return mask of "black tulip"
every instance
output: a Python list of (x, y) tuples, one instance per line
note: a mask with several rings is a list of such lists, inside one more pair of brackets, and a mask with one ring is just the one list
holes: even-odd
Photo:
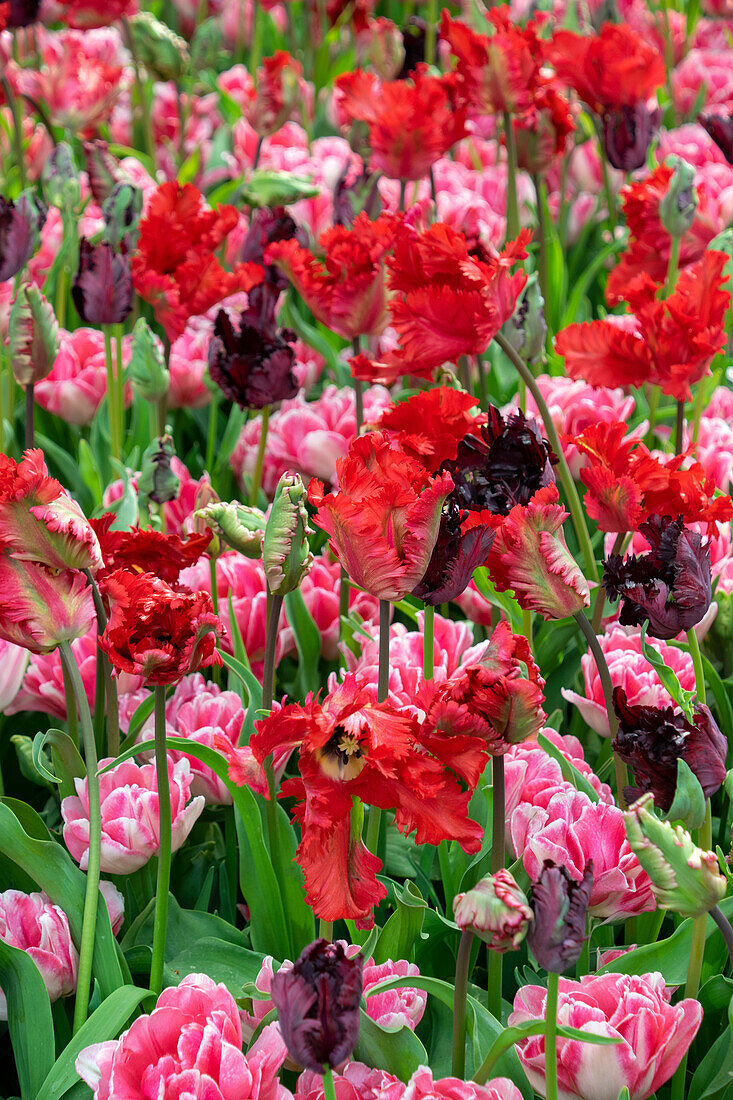
[(650, 112), (644, 103), (638, 103), (631, 106), (624, 106), (618, 109), (606, 112), (603, 117), (604, 146), (608, 161), (613, 167), (626, 172), (632, 171), (644, 166), (652, 138), (661, 121), (661, 113), (658, 109)]
[(133, 300), (133, 288), (128, 256), (115, 252), (107, 242), (93, 245), (85, 238), (81, 238), (79, 249), (79, 266), (72, 285), (72, 297), (79, 316), (86, 324), (97, 325), (121, 324), (131, 312)]
[(546, 971), (561, 974), (576, 963), (580, 956), (585, 938), (586, 915), (593, 883), (593, 861), (588, 861), (582, 882), (576, 882), (564, 868), (546, 860), (537, 883), (533, 885), (530, 903), (534, 916), (527, 938), (528, 945), (540, 966)]
[(0, 283), (10, 279), (20, 272), (38, 248), (41, 230), (46, 220), (47, 208), (32, 192), (25, 192), (15, 201), (0, 196)]

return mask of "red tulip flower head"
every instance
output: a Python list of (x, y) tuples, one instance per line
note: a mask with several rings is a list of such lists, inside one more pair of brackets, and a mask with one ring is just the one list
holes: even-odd
[(658, 50), (643, 39), (638, 33), (625, 23), (604, 23), (597, 35), (582, 35), (566, 30), (556, 32), (548, 48), (549, 58), (560, 80), (575, 90), (586, 105), (598, 115), (647, 101), (666, 80), (664, 61)]
[(252, 87), (244, 116), (260, 138), (273, 134), (290, 118), (302, 112), (309, 99), (312, 99), (312, 91), (304, 80), (302, 65), (285, 51), (278, 50), (272, 56), (264, 58), (262, 67), (257, 70), (256, 86)]
[(352, 444), (347, 455), (337, 462), (339, 492), (325, 494), (322, 482), (312, 479), (309, 489), (309, 501), (319, 510), (314, 522), (329, 534), (332, 547), (353, 581), (379, 599), (399, 601), (413, 589), (424, 576), (437, 539), (442, 507), (454, 484), (449, 474), (430, 475), (423, 464), (402, 450), (389, 433), (377, 431), (357, 438)]
[(100, 588), (111, 604), (111, 615), (99, 644), (116, 670), (141, 676), (150, 685), (165, 685), (178, 682), (184, 675), (212, 665), (221, 664), (221, 659), (215, 648), (216, 639), (224, 634), (223, 624), (214, 613), (211, 598), (207, 592), (178, 591), (151, 573), (134, 574), (125, 570), (119, 570), (104, 579)]

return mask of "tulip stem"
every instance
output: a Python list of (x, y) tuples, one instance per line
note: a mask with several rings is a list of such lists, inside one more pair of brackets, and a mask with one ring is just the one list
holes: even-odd
[(703, 705), (706, 703), (706, 691), (704, 670), (702, 662), (702, 658), (697, 637), (693, 628), (687, 631), (687, 638), (691, 657), (692, 657), (695, 679), (695, 688), (698, 702)]
[(518, 236), (520, 228), (517, 189), (517, 154), (510, 112), (505, 111), (503, 115), (503, 126), (507, 156), (507, 194), (506, 209), (507, 229), (506, 238), (513, 240)]
[(559, 975), (549, 971), (548, 976), (548, 987), (545, 1014), (545, 1094), (546, 1100), (557, 1100), (558, 1094), (557, 1069), (557, 1014), (559, 983)]
[(98, 905), (101, 858), (101, 803), (96, 746), (90, 710), (80, 673), (69, 640), (59, 644), (59, 653), (63, 670), (71, 685), (71, 698), (67, 698), (67, 713), (76, 708), (79, 715), (87, 774), (88, 806), (89, 810), (89, 842), (85, 897), (81, 939), (79, 950), (78, 978), (74, 1013), (73, 1030), (75, 1034), (86, 1020), (89, 1002)]
[[(122, 349), (122, 340), (123, 326), (118, 323), (113, 326), (115, 341), (115, 361), (117, 392), (116, 397), (116, 406), (119, 426), (120, 456), (122, 453), (125, 440), (125, 429), (124, 376)], [(164, 426), (159, 433), (164, 435)]]
[(145, 150), (151, 162), (150, 169), (151, 175), (155, 174), (156, 165), (155, 144), (151, 122), (150, 109), (141, 73), (140, 66), (132, 31), (127, 18), (123, 15), (120, 19), (124, 34), (125, 41), (130, 53), (132, 60), (135, 87), (140, 109), (143, 133), (143, 141)]
[(468, 982), (473, 933), (469, 928), (462, 931), (457, 957), (454, 991), (453, 1035), (452, 1054), (452, 1075), (463, 1080), (465, 1072), (465, 1029)]
[[(573, 615), (586, 638), (590, 649), (593, 655), (601, 682), (607, 714), (611, 739), (615, 738), (618, 731), (618, 723), (613, 704), (613, 686), (607, 662), (594, 630), (586, 615), (581, 610)], [(614, 764), (616, 779), (618, 803), (623, 811), (627, 808), (624, 794), (624, 790), (628, 783), (628, 772), (625, 764), (614, 750)]]
[(543, 190), (543, 184), (539, 174), (535, 173), (532, 177), (536, 198), (536, 210), (538, 234), (538, 274), (541, 293), (545, 303), (549, 302), (549, 285), (547, 247), (547, 229), (545, 215), (545, 198)]
[[(271, 711), (273, 702), (275, 671), (275, 654), (279, 623), (284, 596), (270, 593), (268, 588), (267, 625), (263, 673), (263, 691), (262, 706), (264, 710)], [(279, 830), (277, 796), (274, 771), (274, 756), (270, 753), (263, 762), (268, 789), (268, 796), (266, 809), (270, 855), (272, 864), (277, 875), (281, 866), (280, 855)]]
[(270, 411), (270, 406), (266, 405), (262, 410), (260, 436), (255, 466), (253, 473), (249, 501), (250, 507), (256, 507), (261, 484), (268, 430)]
[[(593, 633), (597, 635), (600, 631), (605, 603), (605, 589), (602, 583), (598, 585), (592, 618)], [(622, 553), (625, 541), (627, 536), (627, 532), (618, 532), (615, 539), (611, 552), (612, 555), (619, 555)]]
[[(390, 630), (390, 601), (379, 599), (379, 654), (378, 677), (378, 702), (383, 702), (387, 699), (389, 690)], [(365, 842), (367, 847), (373, 854), (377, 854), (381, 821), (381, 808), (372, 805), (369, 809)]]
[(435, 609), (433, 605), (424, 604), (424, 611), (423, 636), (423, 676), (424, 680), (432, 680), (434, 671), (434, 629)]
[(205, 469), (211, 477), (213, 471), (214, 461), (216, 452), (218, 412), (221, 392), (218, 388), (212, 393), (209, 409), (205, 461)]
[(25, 448), (30, 449), (35, 446), (34, 431), (34, 415), (35, 411), (34, 390), (34, 383), (31, 382), (26, 385), (25, 390)]
[(107, 395), (107, 407), (110, 438), (111, 454), (117, 461), (121, 461), (121, 444), (119, 434), (119, 419), (117, 409), (117, 390), (112, 348), (111, 328), (108, 324), (103, 326), (105, 350)]
[[(104, 687), (104, 698), (106, 702), (106, 719), (107, 747), (108, 755), (116, 757), (119, 752), (119, 708), (117, 686), (108, 657), (97, 647), (97, 663), (101, 662)], [(84, 571), (91, 589), (97, 618), (97, 638), (103, 633), (107, 624), (107, 617), (100, 592), (92, 573), (88, 569)], [(96, 725), (97, 700), (95, 683), (95, 729)], [(105, 712), (104, 703), (100, 702), (103, 716)]]
[(166, 716), (165, 712), (166, 690), (164, 685), (156, 685), (154, 689), (155, 695), (155, 760), (158, 791), (159, 847), (152, 955), (150, 975), (150, 989), (156, 997), (162, 992), (163, 978), (171, 865), (172, 828), (170, 795), (166, 741)]
[(425, 58), (427, 65), (435, 65), (435, 59), (437, 32), (438, 6), (435, 0), (428, 0), (428, 4), (426, 17)]
[(676, 407), (675, 432), (675, 454), (680, 455), (683, 449), (684, 430), (685, 418), (685, 402), (678, 399)]
[[(364, 418), (363, 391), (362, 381), (352, 376), (353, 386), (355, 398), (355, 411), (356, 429), (355, 433), (357, 437), (361, 434)], [(360, 355), (361, 351), (361, 343), (360, 336), (353, 337), (352, 346), (353, 356), (356, 357)]]
[(710, 914), (720, 930), (727, 946), (731, 962), (733, 965), (733, 928), (730, 923), (720, 909), (717, 904), (710, 910)]
[(14, 95), (5, 75), (0, 75), (0, 84), (4, 90), (6, 101), (9, 105), (13, 120), (13, 138), (20, 183), (20, 190), (24, 192), (27, 183), (25, 169), (22, 130), (22, 117), (18, 101)]
[(324, 1100), (336, 1100), (336, 1093), (331, 1066), (324, 1064), (323, 1071), (323, 1080)]
[(599, 582), (599, 574), (587, 526), (576, 487), (565, 458), (555, 426), (544, 398), (529, 367), (501, 333), (497, 333), (495, 338), (499, 346), (515, 367), (534, 399), (543, 421), (547, 438), (558, 459), (558, 468), (560, 479), (576, 533), (583, 555), (588, 576), (592, 580)]

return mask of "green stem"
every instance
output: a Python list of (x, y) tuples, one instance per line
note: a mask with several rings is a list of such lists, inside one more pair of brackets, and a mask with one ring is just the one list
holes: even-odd
[[(685, 998), (695, 998), (698, 992), (703, 963), (706, 938), (707, 922), (708, 913), (704, 913), (694, 919), (693, 925), (691, 946), (684, 994)], [(685, 1053), (673, 1078), (671, 1094), (672, 1100), (685, 1100), (686, 1095), (686, 1085), (687, 1053)]]
[(733, 963), (733, 928), (730, 923), (720, 909), (718, 904), (711, 909), (710, 914), (723, 936), (728, 950), (731, 963)]
[[(115, 324), (113, 327), (115, 343), (115, 360), (117, 391), (116, 399), (119, 422), (119, 431), (120, 449), (121, 455), (124, 449), (125, 437), (125, 413), (124, 390), (125, 383), (122, 350), (122, 340), (123, 328), (122, 324)], [(159, 433), (163, 435), (163, 430)]]
[[(106, 655), (98, 647), (97, 652), (97, 672), (95, 684), (95, 730), (98, 730), (97, 713), (99, 706), (97, 695), (100, 661), (104, 686), (104, 699), (101, 703), (103, 717), (105, 710), (104, 704), (106, 700), (106, 716), (107, 748), (108, 756), (118, 756), (120, 739), (118, 694), (116, 680), (112, 675), (111, 663)], [(97, 621), (97, 638), (103, 633), (107, 624), (107, 617), (99, 589), (90, 570), (84, 570), (92, 592)]]
[(434, 629), (435, 609), (433, 605), (424, 604), (424, 611), (423, 636), (423, 678), (426, 680), (432, 680), (434, 672)]
[[(600, 631), (605, 603), (605, 589), (603, 584), (599, 584), (597, 589), (595, 603), (592, 618), (593, 633), (597, 635)], [(627, 532), (619, 532), (616, 536), (611, 552), (612, 555), (620, 555), (622, 551), (627, 534)]]
[(333, 922), (326, 921), (322, 919), (319, 919), (319, 937), (331, 941), (333, 938)]
[(460, 1079), (464, 1079), (465, 1069), (466, 1015), (469, 971), (473, 933), (470, 929), (462, 930), (457, 957), (454, 990), (453, 1032), (452, 1055), (452, 1075)]
[(81, 942), (79, 949), (79, 964), (73, 1028), (75, 1034), (86, 1020), (89, 1002), (98, 905), (101, 858), (101, 801), (97, 757), (93, 726), (83, 682), (69, 641), (63, 641), (59, 647), (60, 659), (72, 686), (72, 697), (67, 699), (67, 713), (76, 707), (79, 715), (87, 774), (89, 817), (89, 837), (88, 862)]
[(144, 148), (151, 162), (153, 175), (156, 167), (155, 144), (152, 130), (150, 110), (143, 81), (141, 76), (140, 67), (133, 36), (127, 18), (123, 15), (120, 20), (122, 25), (126, 44), (132, 57), (135, 88), (141, 111)]
[(503, 114), (503, 125), (507, 158), (507, 198), (506, 207), (507, 229), (507, 239), (515, 239), (518, 235), (520, 227), (517, 188), (517, 155), (511, 117), (508, 111)]
[(437, 25), (438, 7), (437, 0), (428, 0), (426, 17), (425, 60), (428, 65), (433, 65), (435, 60), (437, 33)]
[(665, 282), (662, 294), (663, 299), (669, 297), (675, 289), (677, 279), (680, 248), (680, 237), (672, 234), (670, 251)]
[(685, 412), (685, 402), (679, 399), (676, 404), (675, 433), (675, 452), (678, 456), (682, 453), (684, 436)]
[(77, 708), (74, 701), (75, 699), (73, 683), (66, 664), (62, 659), (62, 672), (65, 698), (66, 702), (68, 734), (71, 739), (75, 744), (79, 745), (79, 729)]
[(653, 447), (654, 443), (654, 431), (656, 426), (658, 406), (660, 400), (661, 390), (659, 386), (648, 382), (649, 426), (645, 441), (648, 447)]
[(162, 992), (163, 980), (172, 851), (172, 831), (171, 808), (166, 741), (166, 717), (165, 712), (166, 690), (164, 685), (155, 685), (155, 760), (158, 791), (159, 847), (151, 968), (150, 973), (150, 989), (156, 997)]
[[(618, 722), (613, 705), (613, 686), (607, 662), (597, 637), (587, 617), (582, 611), (577, 611), (574, 617), (585, 636), (592, 654), (594, 658), (601, 682), (607, 714), (611, 740), (615, 739), (618, 731)], [(614, 764), (616, 776), (618, 803), (623, 810), (627, 809), (624, 794), (624, 789), (628, 784), (628, 775), (626, 766), (614, 751)]]
[(217, 438), (217, 429), (218, 413), (221, 391), (217, 388), (212, 394), (209, 410), (205, 462), (205, 469), (211, 476), (216, 452)]
[(533, 375), (527, 365), (501, 333), (497, 333), (495, 338), (500, 347), (515, 367), (534, 399), (543, 421), (546, 435), (558, 459), (558, 468), (560, 479), (576, 533), (583, 555), (586, 571), (590, 579), (598, 582), (600, 578), (585, 518), (578, 494), (560, 443), (559, 438), (546, 403)]
[(557, 1011), (559, 984), (559, 976), (551, 971), (548, 975), (548, 986), (545, 1015), (545, 1094), (546, 1100), (557, 1100), (558, 1094), (557, 1069)]
[[(349, 609), (349, 582), (348, 573), (342, 564), (340, 570), (339, 595), (339, 644), (343, 641), (344, 620), (348, 617)], [(346, 667), (346, 658), (340, 651), (339, 658), (340, 667)]]
[(35, 413), (34, 390), (34, 383), (31, 382), (25, 386), (25, 449), (31, 449), (35, 446), (34, 433), (34, 417)]
[(705, 705), (706, 701), (706, 693), (704, 669), (698, 640), (693, 628), (687, 631), (687, 638), (695, 676), (695, 686), (698, 703)]
[[(361, 434), (364, 418), (363, 393), (363, 386), (360, 379), (352, 378), (355, 398), (356, 437)], [(353, 338), (352, 346), (353, 356), (355, 357), (359, 355), (361, 350), (361, 341), (359, 335)]]
[[(283, 601), (283, 595), (272, 595), (268, 592), (267, 629), (263, 673), (263, 691), (262, 708), (267, 711), (271, 710), (274, 696), (275, 654), (279, 623)], [(263, 762), (268, 788), (268, 796), (266, 810), (271, 861), (277, 873), (280, 866), (280, 847), (277, 796), (274, 771), (274, 757), (271, 753)]]
[(538, 269), (540, 289), (546, 305), (549, 301), (549, 285), (547, 255), (547, 231), (544, 202), (543, 185), (539, 175), (533, 174), (533, 181), (536, 197), (538, 240)]
[(706, 389), (705, 379), (701, 379), (699, 383), (695, 398), (691, 431), (691, 438), (693, 443), (697, 444), (702, 415), (705, 407)]
[(121, 462), (121, 444), (119, 434), (119, 418), (117, 408), (117, 391), (115, 369), (112, 348), (111, 326), (103, 325), (105, 351), (108, 419), (110, 435), (111, 456)]
[(407, 181), (403, 179), (400, 181), (399, 204), (399, 212), (405, 212), (406, 191)]
[(264, 30), (262, 17), (261, 6), (259, 0), (253, 0), (252, 13), (252, 22), (250, 48), (249, 71), (255, 81), (257, 80), (257, 69), (259, 65), (262, 52), (263, 30)]
[[(389, 601), (380, 599), (379, 604), (379, 649), (378, 682), (378, 702), (383, 702), (387, 699), (389, 690), (389, 654), (390, 612), (391, 606)], [(366, 846), (372, 853), (377, 854), (381, 821), (381, 808), (371, 805), (369, 810), (365, 842)]]
[(336, 1100), (336, 1094), (332, 1071), (330, 1066), (324, 1064), (323, 1071), (323, 1078), (324, 1100)]
[(250, 507), (256, 507), (261, 483), (266, 446), (270, 413), (270, 406), (268, 405), (262, 409), (262, 416), (259, 442), (255, 467), (252, 479), (249, 502)]
[(610, 178), (603, 134), (600, 124), (597, 121), (596, 130), (599, 138), (600, 158), (603, 180), (604, 191), (606, 198), (608, 218), (611, 228), (612, 236), (615, 236), (616, 224), (617, 226), (615, 199), (611, 187)]
[(502, 985), (503, 981), (503, 954), (488, 948), (488, 971), (487, 982), (488, 998), (487, 1003), (489, 1012), (501, 1023)]
[(0, 83), (4, 91), (6, 100), (10, 108), (13, 120), (13, 140), (20, 181), (20, 191), (25, 190), (27, 183), (24, 158), (22, 131), (22, 117), (19, 104), (13, 93), (8, 80), (4, 75), (0, 75)]

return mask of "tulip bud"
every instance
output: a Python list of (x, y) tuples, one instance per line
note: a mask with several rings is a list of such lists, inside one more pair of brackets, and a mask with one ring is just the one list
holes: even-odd
[(403, 66), (406, 54), (400, 29), (392, 20), (381, 17), (372, 21), (364, 35), (368, 40), (367, 59), (382, 80), (389, 81), (396, 79)]
[(576, 963), (581, 953), (585, 937), (586, 915), (593, 882), (592, 861), (588, 861), (582, 881), (577, 883), (562, 866), (558, 867), (552, 861), (546, 860), (538, 882), (533, 886), (531, 899), (534, 921), (528, 933), (527, 942), (539, 965), (547, 971), (560, 974)]
[(118, 161), (109, 151), (108, 143), (100, 138), (82, 142), (85, 159), (85, 166), (94, 201), (101, 207), (109, 196), (116, 184), (121, 181), (122, 173)]
[(0, 196), (0, 283), (12, 278), (22, 269), (38, 248), (40, 241), (40, 233), (47, 217), (47, 209), (31, 190), (23, 193), (14, 201)]
[(317, 1073), (323, 1073), (324, 1066), (337, 1067), (350, 1056), (358, 1040), (360, 1018), (359, 1014), (363, 983), (363, 956), (347, 958), (343, 945), (319, 939), (306, 947), (289, 972), (281, 970), (272, 978), (271, 997), (277, 1011), (281, 1033), (289, 1054), (298, 1065)]
[(210, 557), (215, 559), (219, 557), (222, 551), (222, 545), (218, 534), (207, 519), (205, 511), (209, 506), (220, 503), (220, 499), (213, 487), (206, 473), (199, 482), (194, 499), (192, 529), (194, 534), (203, 535), (208, 532), (211, 536), (211, 540), (207, 548), (207, 552)]
[(46, 377), (52, 370), (58, 350), (58, 326), (53, 309), (36, 284), (22, 284), (19, 289), (9, 318), (9, 350), (12, 369), (16, 381), (24, 387), (35, 383)]
[(657, 109), (651, 112), (642, 101), (630, 106), (623, 106), (618, 109), (605, 112), (603, 116), (603, 131), (605, 151), (608, 161), (614, 168), (624, 171), (632, 171), (644, 166), (652, 138), (661, 120), (661, 112)]
[(42, 182), (45, 199), (49, 204), (63, 211), (70, 212), (74, 211), (80, 200), (79, 173), (71, 147), (67, 142), (60, 142), (53, 150), (45, 162), (42, 172)]
[(480, 880), (472, 890), (456, 895), (453, 902), (454, 918), (460, 929), (471, 931), (488, 944), (491, 949), (501, 953), (517, 948), (526, 936), (529, 925), (533, 918), (533, 913), (524, 894), (509, 871), (503, 869)]
[(662, 224), (672, 237), (681, 237), (691, 226), (694, 219), (698, 201), (695, 185), (695, 169), (680, 157), (672, 155), (666, 159), (665, 163), (674, 169), (667, 192), (661, 200), (659, 206), (659, 213)]
[(670, 909), (684, 917), (695, 917), (708, 912), (725, 896), (727, 880), (720, 873), (716, 854), (695, 846), (688, 832), (682, 826), (660, 821), (652, 811), (653, 796), (649, 793), (641, 797), (624, 815), (627, 835), (630, 846), (651, 880), (653, 892), (661, 909)]
[(547, 329), (544, 313), (545, 302), (540, 289), (538, 276), (535, 271), (528, 279), (524, 289), (518, 300), (514, 314), (503, 326), (502, 332), (515, 351), (530, 363), (537, 361), (543, 353)]
[(122, 323), (132, 310), (133, 290), (129, 261), (126, 256), (115, 252), (107, 242), (94, 245), (82, 237), (79, 244), (79, 266), (72, 285), (72, 298), (79, 315), (85, 323), (92, 325), (104, 325)]
[(299, 474), (285, 473), (281, 477), (277, 487), (262, 542), (263, 563), (269, 589), (271, 593), (282, 596), (296, 589), (310, 569), (314, 559), (307, 540), (311, 530), (308, 525), (308, 513), (305, 506), (306, 490)]
[(311, 179), (284, 172), (269, 170), (256, 170), (249, 177), (247, 181), (240, 189), (243, 201), (253, 207), (276, 206), (287, 206), (301, 199), (315, 197), (320, 193), (320, 188), (314, 185)]
[(134, 391), (147, 401), (157, 401), (169, 391), (170, 376), (159, 340), (154, 335), (145, 319), (140, 317), (133, 328), (131, 347), (131, 355), (129, 367), (129, 376)]
[(134, 251), (139, 233), (138, 227), (142, 209), (143, 196), (139, 188), (127, 182), (120, 182), (115, 185), (101, 208), (105, 222), (103, 237), (116, 251), (124, 244), (126, 254)]
[(159, 80), (176, 82), (185, 74), (189, 61), (188, 47), (184, 39), (177, 35), (165, 24), (160, 21), (149, 11), (140, 11), (129, 20), (130, 32), (138, 60), (146, 66)]
[(215, 501), (197, 509), (193, 515), (206, 523), (222, 541), (232, 548), (250, 558), (260, 558), (262, 551), (262, 537), (267, 521), (265, 515), (259, 509), (247, 507), (236, 502), (225, 502)]
[(160, 505), (176, 499), (179, 486), (179, 479), (172, 469), (171, 461), (175, 454), (172, 436), (164, 435), (153, 440), (144, 453), (141, 462), (141, 471), (138, 481), (138, 494), (141, 504), (150, 502)]

